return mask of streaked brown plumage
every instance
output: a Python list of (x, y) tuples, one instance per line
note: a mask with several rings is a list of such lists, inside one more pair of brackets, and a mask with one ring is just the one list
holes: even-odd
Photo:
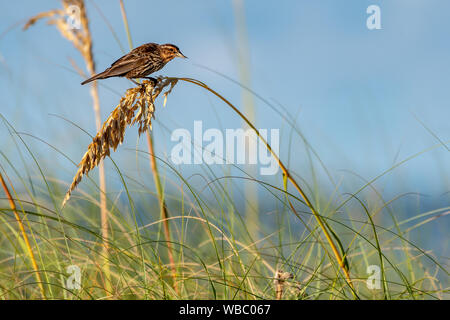
[(135, 78), (143, 78), (154, 79), (147, 76), (161, 69), (170, 61), (176, 57), (186, 58), (180, 51), (178, 47), (172, 44), (167, 44), (159, 45), (155, 43), (147, 43), (134, 49), (116, 61), (108, 68), (104, 71), (80, 83), (83, 85), (92, 81), (100, 79), (104, 79), (112, 77), (125, 77), (131, 80)]

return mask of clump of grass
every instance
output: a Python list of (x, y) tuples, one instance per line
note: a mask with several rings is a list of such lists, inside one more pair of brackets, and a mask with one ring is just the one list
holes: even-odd
[(165, 88), (169, 86), (168, 90), (164, 94), (165, 99), (178, 81), (174, 78), (165, 78), (159, 77), (155, 86), (151, 81), (145, 81), (139, 86), (128, 89), (115, 109), (114, 109), (92, 141), (79, 164), (79, 168), (65, 197), (63, 203), (63, 207), (70, 198), (72, 192), (80, 182), (83, 176), (86, 175), (102, 161), (105, 157), (110, 155), (110, 149), (116, 150), (119, 144), (123, 142), (126, 128), (131, 125), (138, 124), (138, 131), (139, 135), (147, 131), (151, 126), (151, 121), (154, 117), (155, 109), (154, 101), (162, 92)]
[[(104, 280), (103, 252), (95, 245), (103, 240), (97, 229), (95, 201), (91, 201), (97, 194), (83, 193), (84, 201), (72, 206), (68, 203), (60, 224), (55, 224), (60, 218), (46, 203), (48, 195), (57, 196), (59, 189), (40, 189), (36, 178), (30, 181), (38, 191), (39, 198), (30, 202), (22, 193), (15, 197), (18, 205), (23, 206), (30, 221), (30, 230), (35, 236), (41, 253), (40, 270), (47, 277), (44, 284), (48, 290), (47, 298), (56, 299), (145, 299), (277, 299), (277, 292), (273, 289), (275, 270), (272, 266), (278, 265), (279, 269), (293, 274), (293, 279), (285, 280), (278, 296), (283, 299), (351, 299), (349, 288), (328, 252), (329, 248), (318, 237), (320, 232), (312, 214), (303, 233), (289, 232), (289, 228), (294, 226), (291, 219), (262, 225), (264, 236), (256, 241), (246, 239), (247, 227), (234, 203), (231, 187), (222, 185), (218, 179), (204, 179), (214, 192), (212, 200), (205, 195), (200, 184), (191, 182), (180, 172), (174, 170), (177, 180), (173, 182), (181, 192), (167, 191), (167, 196), (173, 209), (181, 214), (170, 218), (173, 225), (173, 244), (177, 274), (178, 294), (168, 283), (170, 265), (164, 263), (163, 248), (167, 246), (167, 241), (161, 241), (160, 232), (155, 226), (162, 225), (164, 220), (153, 219), (148, 223), (135, 228), (129, 218), (134, 216), (134, 207), (131, 202), (138, 202), (144, 206), (141, 212), (151, 215), (158, 212), (148, 199), (154, 193), (137, 178), (124, 176), (124, 188), (130, 192), (130, 211), (118, 200), (111, 215), (110, 251), (108, 257), (111, 268), (111, 276)], [(398, 221), (399, 227), (418, 219), (417, 225), (398, 231), (388, 225), (375, 224), (374, 219), (362, 219), (366, 213), (362, 206), (351, 206), (348, 220), (340, 215), (331, 216), (344, 206), (344, 202), (323, 198), (317, 206), (322, 208), (321, 213), (330, 223), (339, 224), (342, 230), (350, 232), (347, 253), (351, 263), (353, 281), (358, 297), (370, 299), (383, 298), (383, 290), (367, 290), (365, 283), (367, 265), (378, 263), (378, 254), (383, 255), (390, 299), (440, 299), (448, 297), (447, 286), (448, 272), (443, 268), (443, 274), (438, 274), (440, 268), (437, 262), (430, 267), (428, 253), (408, 241), (406, 247), (402, 242), (411, 236), (406, 232), (427, 223), (429, 216), (437, 218), (448, 212), (448, 208), (421, 214), (403, 221)], [(0, 238), (0, 298), (22, 299), (40, 297), (39, 286), (29, 280), (33, 276), (28, 265), (20, 262), (20, 256), (28, 257), (25, 247), (21, 252), (13, 247), (21, 236), (14, 228), (17, 224), (11, 209), (1, 208), (4, 214), (0, 215), (0, 230), (4, 237)], [(80, 266), (82, 271), (81, 288), (77, 290), (65, 288), (59, 277), (65, 281), (67, 275), (57, 267), (69, 264)], [(267, 187), (267, 195), (282, 206), (288, 208), (284, 196), (295, 197), (279, 187), (260, 183)], [(395, 199), (387, 202), (383, 201), (380, 207), (369, 208), (371, 217), (388, 208)], [(289, 217), (287, 210), (277, 210), (274, 214)], [(397, 253), (407, 249), (411, 254), (403, 258)], [(406, 262), (413, 266), (409, 274), (406, 269)], [(26, 186), (29, 180), (21, 178), (19, 169), (18, 176)], [(70, 250), (72, 258), (68, 256), (64, 241)], [(51, 173), (45, 171), (45, 179), (50, 179)], [(378, 241), (374, 239), (370, 226), (377, 235)], [(105, 281), (111, 284), (112, 290), (106, 288)], [(147, 158), (148, 153), (138, 152)]]

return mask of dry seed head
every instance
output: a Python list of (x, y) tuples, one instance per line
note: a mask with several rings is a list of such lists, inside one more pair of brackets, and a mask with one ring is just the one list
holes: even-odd
[(138, 131), (139, 135), (147, 130), (151, 125), (151, 120), (154, 116), (155, 108), (154, 101), (160, 95), (164, 89), (169, 86), (168, 90), (162, 94), (166, 97), (172, 90), (179, 79), (174, 78), (159, 77), (155, 86), (149, 81), (145, 81), (139, 86), (128, 89), (115, 109), (114, 109), (92, 141), (78, 166), (79, 168), (65, 197), (62, 206), (69, 200), (72, 192), (77, 187), (83, 176), (87, 174), (101, 162), (105, 157), (110, 155), (110, 149), (116, 150), (119, 144), (123, 143), (126, 128), (136, 123), (139, 125)]
[[(90, 74), (94, 74), (95, 67), (92, 55), (92, 41), (88, 25), (88, 20), (83, 0), (63, 0), (62, 2), (63, 8), (40, 13), (28, 20), (23, 29), (27, 29), (41, 19), (48, 19), (47, 23), (56, 27), (63, 37), (70, 41), (74, 46), (82, 55), (85, 61)], [(67, 14), (68, 16), (71, 6), (77, 6), (79, 14), (77, 17), (79, 20), (79, 28), (76, 28), (68, 23)]]

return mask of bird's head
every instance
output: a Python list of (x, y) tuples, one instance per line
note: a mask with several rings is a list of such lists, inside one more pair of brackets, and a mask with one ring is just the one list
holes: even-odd
[(178, 47), (172, 44), (162, 44), (164, 45), (160, 45), (161, 54), (163, 58), (166, 63), (175, 58), (175, 57), (186, 58), (188, 58), (182, 54)]

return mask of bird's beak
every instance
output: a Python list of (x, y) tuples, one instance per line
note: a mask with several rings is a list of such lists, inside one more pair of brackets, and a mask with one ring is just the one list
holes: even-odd
[(181, 58), (187, 59), (186, 55), (185, 57), (180, 51), (179, 53), (178, 51), (177, 56)]

